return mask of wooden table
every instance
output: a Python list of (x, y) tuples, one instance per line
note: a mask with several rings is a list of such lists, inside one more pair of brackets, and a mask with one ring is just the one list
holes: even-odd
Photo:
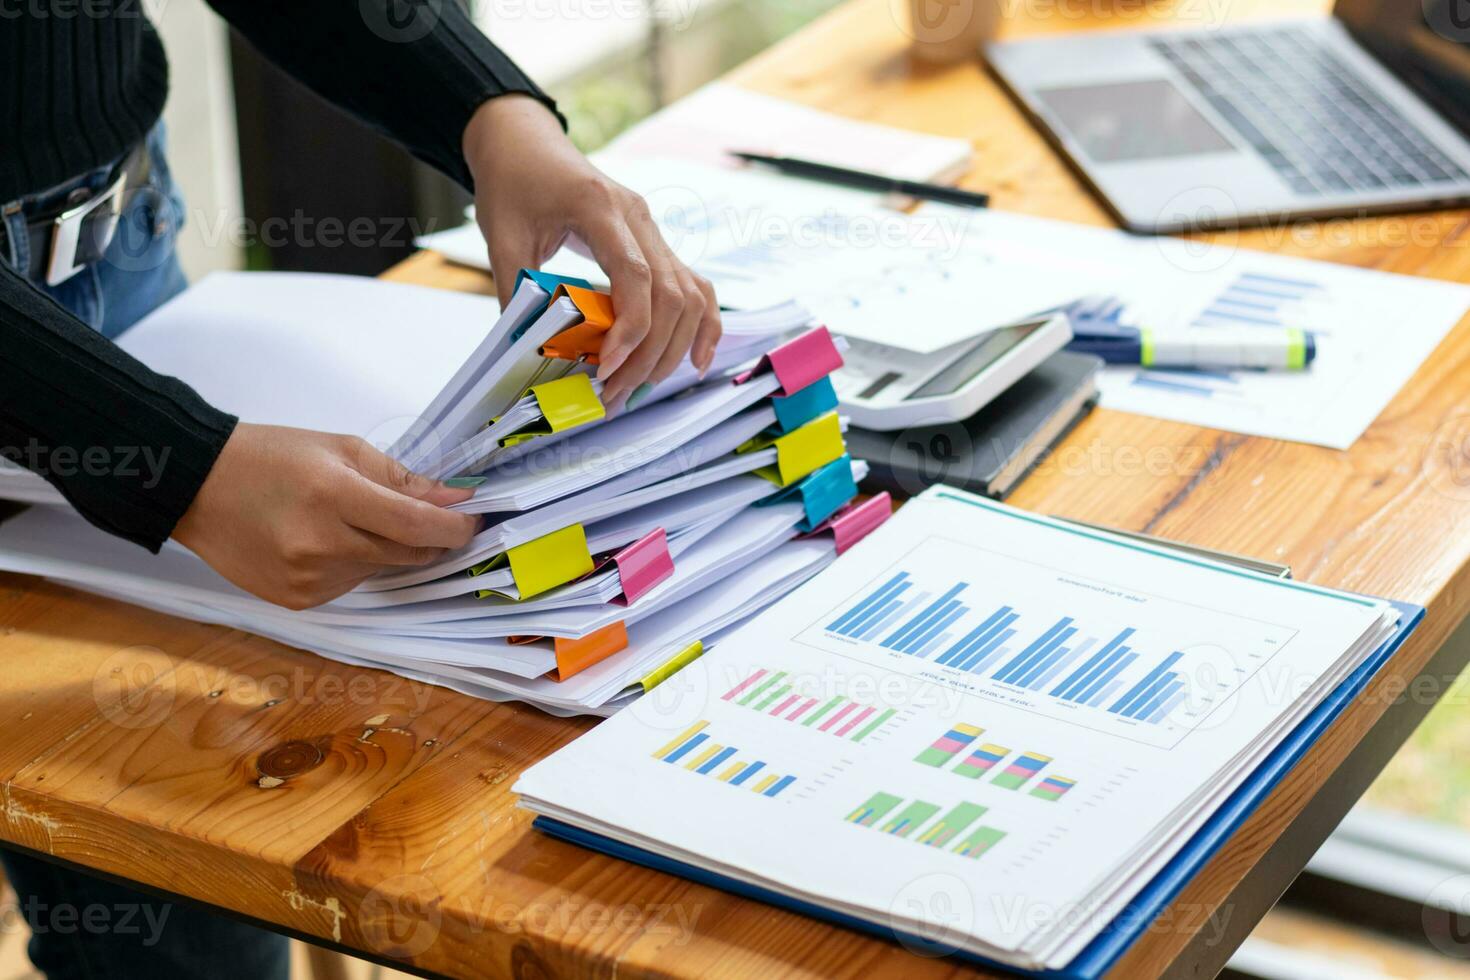
[[(238, 631), (192, 624), (17, 576), (0, 576), (0, 775), (0, 835), (8, 842), (419, 970), (454, 975), (677, 972), (695, 975), (768, 971), (863, 977), (878, 969), (918, 977), (958, 972), (951, 963), (917, 958), (893, 945), (589, 853), (537, 834), (509, 791), (518, 772), (587, 728), (518, 706), (490, 704), (371, 671), (346, 668)], [(1289, 562), (1302, 579), (1428, 605), (1427, 623), (1126, 958), (1117, 976), (1216, 972), (1464, 662), (1467, 643), (1458, 630), (1470, 603), (1470, 330), (1462, 322), (1349, 453), (1245, 437), (1107, 411), (1094, 413), (1011, 499), (1016, 505)], [(972, 139), (978, 152), (972, 184), (992, 191), (996, 207), (1102, 224), (1106, 215), (976, 63), (942, 70), (913, 67), (891, 11), (900, 0), (855, 0), (734, 73), (736, 82), (849, 115)], [(1223, 236), (1242, 245), (1417, 275), (1470, 282), (1470, 217), (1459, 212), (1292, 226)], [(1009, 28), (1035, 32), (1150, 23), (1218, 4), (1048, 0), (1015, 7), (1033, 17)], [(420, 255), (388, 278), (489, 292), (489, 279)], [(1245, 17), (1283, 4), (1237, 0), (1230, 11)], [(1214, 943), (1197, 927), (1212, 913), (1227, 926)], [(1407, 683), (1427, 672), (1431, 686), (1404, 694)]]

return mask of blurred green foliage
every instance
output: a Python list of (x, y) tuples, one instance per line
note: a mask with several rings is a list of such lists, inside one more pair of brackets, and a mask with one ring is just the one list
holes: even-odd
[(1425, 720), (1365, 795), (1365, 802), (1377, 807), (1470, 828), (1470, 673), (1465, 673), (1429, 713)]
[(708, 3), (687, 25), (652, 30), (647, 48), (607, 63), (559, 87), (553, 93), (568, 119), (572, 140), (586, 153), (599, 148), (629, 126), (655, 111), (663, 101), (680, 97), (690, 89), (714, 79), (837, 5), (840, 0), (729, 0), (723, 3)]

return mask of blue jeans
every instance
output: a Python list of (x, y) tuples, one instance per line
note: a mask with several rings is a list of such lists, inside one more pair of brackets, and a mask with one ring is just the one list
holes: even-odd
[[(179, 905), (36, 858), (6, 851), (0, 853), (8, 879), (19, 897), (19, 911), (33, 930), (28, 949), (33, 964), (51, 980), (94, 980), (105, 977), (223, 978), (227, 980), (289, 980), (289, 945), (285, 938), (190, 905)], [(37, 286), (93, 328), (114, 338), (157, 306), (183, 290), (186, 284), (174, 250), (185, 209), (168, 172), (161, 126), (150, 135), (151, 172), (147, 184), (129, 197), (115, 236), (102, 260), (55, 287)], [(83, 186), (102, 187), (112, 169), (110, 165), (53, 189), (0, 207), (12, 253), (0, 257), (17, 269), (29, 269), (26, 213)]]
[[(129, 189), (127, 204), (120, 215), (116, 233), (103, 258), (55, 287), (32, 283), (94, 329), (113, 339), (162, 303), (181, 292), (187, 285), (175, 252), (176, 237), (184, 219), (184, 204), (171, 178), (164, 151), (165, 137), (161, 124), (149, 135), (150, 171), (145, 186)], [(30, 244), (25, 230), (28, 216), (82, 187), (94, 190), (105, 186), (114, 165), (109, 165), (61, 185), (0, 206), (0, 221), (5, 222), (10, 255), (0, 253), (0, 259), (18, 270), (30, 268)]]

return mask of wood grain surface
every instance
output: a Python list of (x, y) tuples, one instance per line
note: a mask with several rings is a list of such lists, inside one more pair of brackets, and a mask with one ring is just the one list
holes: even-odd
[[(589, 727), (512, 705), (493, 705), (377, 672), (343, 667), (238, 631), (192, 624), (19, 576), (0, 576), (0, 835), (12, 842), (426, 970), (458, 976), (601, 974), (935, 976), (969, 971), (889, 944), (587, 852), (536, 834), (510, 792), (516, 773)], [(1094, 413), (1011, 499), (1018, 506), (1289, 562), (1302, 579), (1428, 605), (1427, 623), (1345, 714), (1115, 971), (1122, 978), (1160, 973), (1423, 665), (1470, 606), (1470, 328), (1462, 322), (1350, 452), (1250, 438), (1103, 410)], [(1103, 225), (1108, 217), (977, 63), (939, 70), (911, 63), (898, 12), (907, 0), (854, 0), (735, 72), (734, 81), (839, 113), (972, 140), (977, 164), (966, 185), (991, 191), (995, 207)], [(1213, 236), (1239, 245), (1448, 280), (1470, 281), (1465, 211), (1294, 225)], [(1175, 20), (1320, 10), (1322, 3), (1082, 0), (1010, 2), (1012, 33), (1157, 25)], [(390, 279), (489, 293), (489, 278), (422, 254), (389, 273)]]

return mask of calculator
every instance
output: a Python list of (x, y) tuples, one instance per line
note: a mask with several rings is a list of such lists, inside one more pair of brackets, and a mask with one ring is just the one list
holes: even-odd
[(849, 337), (847, 350), (843, 354), (844, 366), (831, 376), (842, 408), (854, 424), (867, 429), (889, 431), (914, 426), (959, 421), (970, 417), (1065, 345), (1072, 337), (1068, 316), (1057, 311), (986, 332), (980, 336), (925, 354)]

